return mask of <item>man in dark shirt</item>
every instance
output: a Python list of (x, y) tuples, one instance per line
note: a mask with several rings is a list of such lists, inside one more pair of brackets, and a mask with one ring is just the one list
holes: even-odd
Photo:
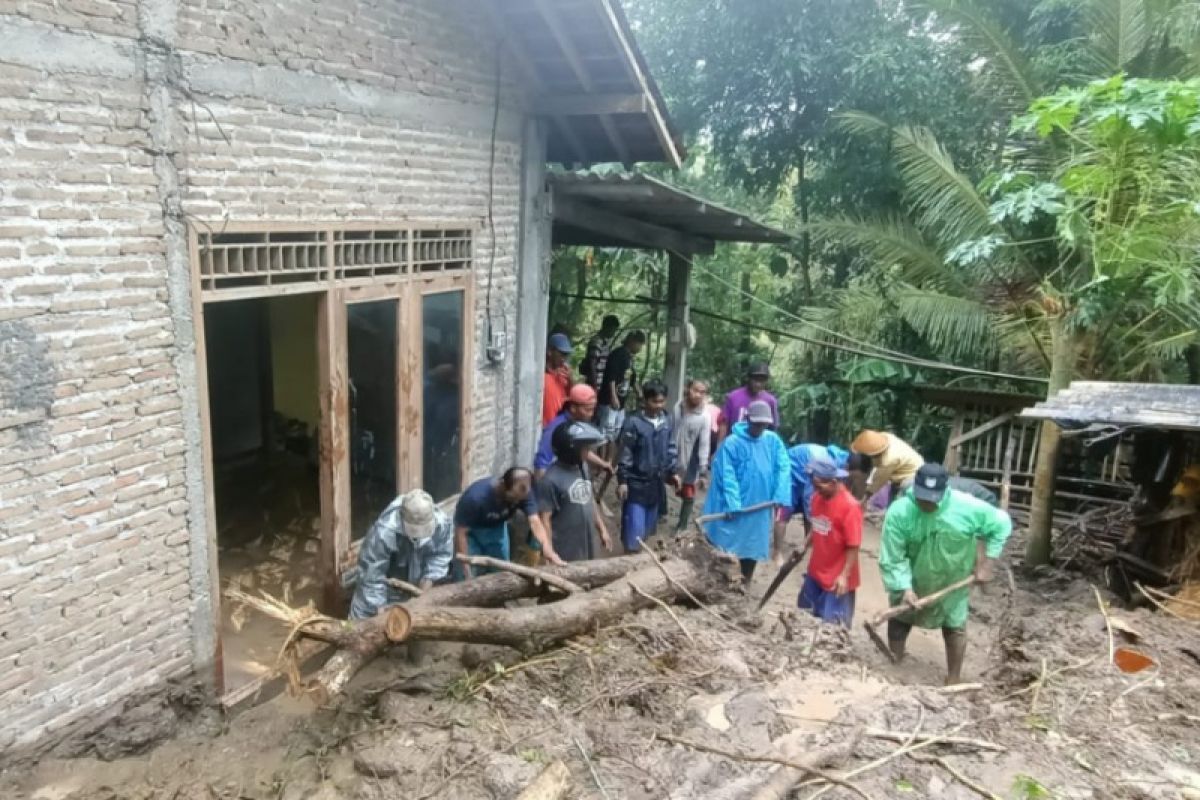
[[(454, 522), (455, 554), (481, 555), (510, 561), (510, 548), (507, 521), (519, 510), (528, 518), (533, 536), (541, 546), (545, 559), (552, 564), (559, 565), (563, 563), (556, 553), (538, 515), (533, 490), (533, 473), (525, 467), (512, 467), (499, 478), (484, 478), (474, 483), (463, 492), (455, 509)], [(473, 570), (469, 565), (461, 564), (465, 577), (471, 577), (474, 571), (483, 573), (491, 570), (483, 569)]]
[(585, 381), (596, 390), (600, 389), (609, 357), (617, 334), (620, 328), (620, 319), (614, 315), (606, 315), (603, 320), (600, 331), (589, 340), (584, 359), (580, 366), (580, 371)]
[(617, 469), (618, 495), (622, 502), (622, 541), (627, 553), (637, 551), (645, 538), (654, 533), (660, 516), (666, 511), (665, 483), (669, 483), (677, 490), (681, 484), (676, 472), (677, 456), (674, 431), (670, 416), (665, 411), (668, 389), (662, 381), (655, 379), (646, 382), (643, 388), (643, 409), (629, 417), (620, 434), (621, 454)]
[(586, 422), (570, 421), (556, 428), (551, 437), (555, 458), (540, 482), (537, 490), (543, 524), (549, 532), (557, 553), (566, 561), (590, 560), (596, 556), (594, 541), (597, 532), (604, 549), (611, 549), (611, 541), (605, 524), (598, 511), (592, 495), (592, 482), (587, 460), (592, 447), (604, 441), (601, 432)]

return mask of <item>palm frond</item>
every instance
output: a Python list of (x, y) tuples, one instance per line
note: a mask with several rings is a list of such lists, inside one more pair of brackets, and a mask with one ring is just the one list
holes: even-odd
[(935, 232), (938, 242), (947, 247), (994, 232), (995, 228), (989, 218), (989, 205), (968, 176), (958, 170), (949, 154), (930, 131), (925, 128), (902, 126), (895, 129), (893, 134), (897, 165), (905, 185), (906, 197), (919, 214), (919, 224), (922, 229)]
[(886, 268), (896, 266), (905, 281), (922, 286), (952, 291), (959, 294), (965, 293), (968, 287), (946, 263), (942, 252), (926, 238), (919, 229), (901, 217), (857, 218), (842, 215), (815, 220), (808, 227), (820, 240), (863, 251), (879, 266)]
[(988, 307), (972, 299), (919, 289), (910, 286), (898, 289), (890, 295), (901, 318), (928, 343), (935, 352), (952, 360), (982, 362), (996, 353), (995, 316)]
[(986, 9), (986, 0), (920, 0), (916, 5), (933, 12), (942, 20), (956, 27), (960, 35), (976, 48), (993, 69), (993, 77), (997, 80), (1012, 106), (1018, 109), (1025, 109), (1044, 92), (1036, 78), (1031, 64), (1016, 42)]
[(1090, 30), (1089, 51), (1095, 63), (1096, 73), (1093, 77), (1112, 75), (1126, 70), (1133, 61), (1146, 50), (1152, 35), (1146, 0), (1088, 0), (1086, 7), (1086, 19)]

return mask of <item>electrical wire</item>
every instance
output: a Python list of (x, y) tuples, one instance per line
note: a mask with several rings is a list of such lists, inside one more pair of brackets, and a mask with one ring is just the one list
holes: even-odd
[[(783, 334), (799, 340), (860, 355), (922, 367), (1009, 380), (1046, 383), (1048, 379), (986, 370), (980, 370), (916, 356), (861, 340), (815, 323), (744, 290), (716, 273), (688, 260), (691, 267), (730, 289), (769, 309), (829, 335), (847, 341), (853, 346), (840, 345), (791, 334)], [(725, 321), (737, 322), (731, 318)]]
[[(901, 358), (874, 353), (850, 346), (816, 339), (695, 307), (690, 307), (690, 314), (717, 320), (808, 344), (815, 347), (822, 347), (861, 356), (943, 371), (986, 377), (993, 377), (1025, 382), (1046, 383), (1046, 378), (999, 373), (937, 362), (929, 362), (909, 356)], [(668, 302), (647, 297), (627, 298), (613, 298), (552, 291), (554, 295), (567, 298), (615, 304), (657, 305), (666, 306)]]
[[(489, 231), (490, 249), (485, 296), (485, 315), (488, 341), (486, 346), (489, 351), (495, 341), (494, 330), (492, 296), (494, 280), (494, 273), (497, 257), (497, 242), (495, 218), (495, 174), (498, 134), (501, 100), (503, 54), (504, 44), (503, 39), (497, 39), (495, 59), (494, 103), (490, 134), (486, 218)], [(507, 316), (504, 320), (505, 335), (507, 333)]]

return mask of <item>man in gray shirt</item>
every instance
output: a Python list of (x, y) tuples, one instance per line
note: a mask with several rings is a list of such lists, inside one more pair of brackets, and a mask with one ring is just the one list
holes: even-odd
[(410, 598), (408, 593), (389, 585), (388, 578), (398, 579), (424, 590), (447, 577), (454, 551), (453, 526), (449, 517), (436, 507), (430, 495), (421, 490), (414, 490), (396, 498), (382, 513), (367, 534), (361, 546), (358, 562), (358, 580), (350, 611), (350, 619), (361, 619), (373, 616), (384, 606), (403, 602)]
[(548, 467), (537, 489), (540, 516), (558, 554), (564, 561), (590, 560), (596, 556), (594, 542), (597, 532), (604, 549), (611, 549), (611, 540), (605, 524), (595, 504), (589, 469), (586, 460), (591, 448), (605, 442), (605, 436), (593, 426), (585, 422), (569, 421), (556, 428), (552, 435), (551, 445), (556, 460)]

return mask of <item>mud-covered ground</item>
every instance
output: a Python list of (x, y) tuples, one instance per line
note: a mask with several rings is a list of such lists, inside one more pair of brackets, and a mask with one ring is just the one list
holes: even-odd
[[(754, 607), (775, 571), (765, 564), (746, 595), (712, 608), (651, 609), (544, 653), (524, 658), (512, 651), (440, 644), (424, 669), (409, 665), (401, 652), (378, 660), (357, 679), (347, 700), (336, 710), (313, 711), (306, 701), (281, 698), (226, 721), (182, 695), (112, 725), (82, 757), (48, 759), (0, 778), (0, 797), (53, 799), (226, 800), (513, 798), (549, 763), (559, 758), (571, 769), (573, 798), (749, 798), (778, 767), (692, 748), (695, 743), (739, 754), (798, 758), (814, 747), (855, 739), (851, 756), (834, 767), (869, 798), (1200, 798), (1200, 626), (1163, 615), (1110, 610), (1114, 647), (1135, 647), (1156, 663), (1140, 673), (1124, 674), (1109, 662), (1109, 627), (1088, 582), (1052, 571), (1009, 581), (1007, 571), (974, 598), (966, 678), (982, 686), (957, 694), (942, 690), (942, 642), (936, 633), (915, 631), (908, 664), (892, 667), (875, 649), (860, 626), (848, 633), (791, 610), (801, 578), (796, 572), (761, 614)], [(877, 534), (873, 527), (864, 551), (857, 619), (864, 620), (885, 606), (875, 561)], [(810, 781), (792, 797), (853, 798), (851, 790)], [(146, 747), (156, 726), (171, 737), (138, 756), (119, 753)], [(939, 733), (977, 742), (923, 744)]]

